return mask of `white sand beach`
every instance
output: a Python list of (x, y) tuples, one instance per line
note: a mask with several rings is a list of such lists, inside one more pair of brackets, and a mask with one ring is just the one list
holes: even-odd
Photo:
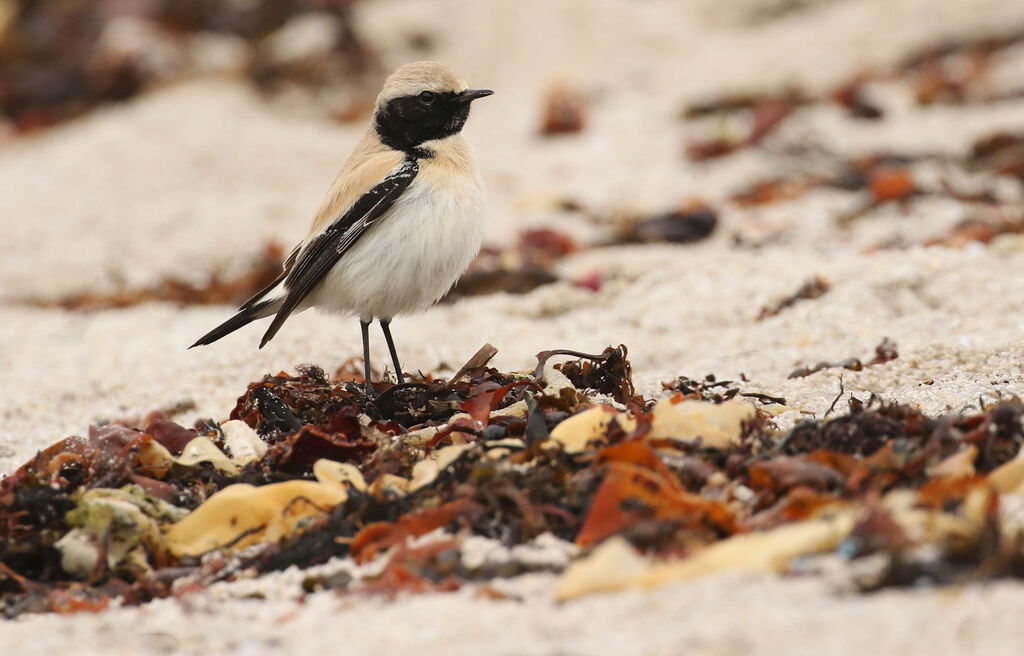
[[(609, 217), (667, 211), (698, 197), (720, 212), (713, 237), (690, 245), (635, 245), (581, 250), (557, 265), (567, 281), (598, 270), (605, 280), (597, 292), (560, 281), (521, 296), (499, 294), (463, 299), (393, 323), (394, 334), (407, 369), (444, 375), (456, 369), (485, 341), (500, 349), (493, 365), (512, 370), (533, 368), (536, 352), (553, 347), (599, 352), (607, 345), (627, 344), (639, 391), (652, 396), (676, 376), (746, 379), (744, 389), (785, 397), (788, 410), (774, 419), (781, 429), (827, 410), (841, 388), (865, 400), (871, 393), (941, 415), (1024, 390), (1024, 235), (1007, 235), (961, 248), (923, 246), (971, 215), (971, 206), (937, 196), (884, 206), (840, 231), (833, 220), (857, 201), (850, 194), (824, 189), (772, 205), (741, 207), (728, 199), (746, 186), (782, 171), (813, 164), (786, 151), (795, 143), (823, 144), (836, 157), (885, 151), (963, 156), (978, 138), (1001, 130), (1024, 131), (1024, 98), (977, 104), (919, 106), (899, 83), (882, 81), (871, 88), (886, 115), (879, 121), (853, 121), (834, 105), (803, 106), (766, 142), (722, 159), (699, 163), (684, 158), (695, 127), (679, 118), (687, 105), (730, 92), (773, 91), (792, 83), (821, 94), (866, 68), (883, 69), (929, 44), (1024, 29), (1024, 4), (986, 0), (829, 0), (754, 26), (741, 20), (754, 8), (786, 3), (765, 1), (473, 0), (374, 0), (357, 5), (357, 24), (387, 68), (425, 56), (445, 62), (496, 95), (475, 105), (466, 132), (480, 160), (491, 203), (487, 241), (508, 245), (524, 227), (554, 227), (587, 244), (607, 233)], [(8, 474), (38, 450), (97, 421), (184, 406), (174, 419), (186, 425), (203, 416), (223, 421), (249, 381), (308, 362), (332, 370), (361, 351), (356, 320), (310, 312), (294, 317), (267, 348), (256, 350), (261, 329), (254, 325), (201, 350), (185, 348), (232, 309), (155, 304), (86, 313), (28, 307), (20, 301), (149, 284), (173, 276), (197, 281), (212, 270), (242, 271), (268, 242), (291, 248), (363, 127), (298, 114), (265, 102), (238, 80), (212, 78), (178, 83), (40, 133), (0, 144), (0, 474)], [(551, 598), (554, 576), (537, 574), (505, 583), (513, 599), (486, 600), (475, 590), (386, 599), (318, 593), (299, 599), (298, 572), (269, 576), (261, 600), (230, 592), (232, 586), (94, 615), (28, 616), (0, 624), (0, 636), (11, 654), (274, 653), (334, 650), (344, 653), (499, 654), (916, 654), (1017, 653), (1024, 634), (1012, 611), (1024, 603), (1024, 585), (1012, 580), (952, 589), (892, 590), (864, 596), (841, 593), (824, 577), (712, 577), (644, 592), (600, 595), (558, 605)], [(545, 91), (556, 82), (571, 84), (588, 98), (586, 125), (579, 134), (544, 139), (537, 134)], [(795, 367), (856, 357), (867, 361), (885, 336), (897, 343), (899, 358), (858, 372), (833, 369), (789, 380)], [(817, 274), (832, 284), (829, 292), (759, 322), (757, 314)], [(1001, 52), (995, 74), (1022, 79), (1024, 45)], [(423, 54), (408, 44), (410, 34), (430, 33), (435, 48)], [(925, 163), (914, 169), (925, 181), (944, 175), (941, 165)], [(557, 208), (569, 198), (605, 221)], [(1009, 206), (1024, 202), (1019, 186), (1003, 185)], [(386, 362), (384, 340), (375, 341), (372, 355)], [(877, 249), (898, 240), (908, 247)]]

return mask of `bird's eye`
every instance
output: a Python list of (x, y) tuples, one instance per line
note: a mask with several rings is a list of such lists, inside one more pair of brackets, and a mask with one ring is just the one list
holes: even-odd
[(433, 103), (436, 98), (436, 94), (428, 90), (420, 92), (418, 99), (425, 104), (429, 104)]

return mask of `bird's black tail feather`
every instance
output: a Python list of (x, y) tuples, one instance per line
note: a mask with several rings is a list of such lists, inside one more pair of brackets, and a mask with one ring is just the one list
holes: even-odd
[(189, 348), (210, 344), (256, 320), (271, 315), (276, 309), (275, 304), (279, 304), (282, 299), (271, 299), (256, 304), (240, 311), (224, 322), (201, 337), (193, 344)]

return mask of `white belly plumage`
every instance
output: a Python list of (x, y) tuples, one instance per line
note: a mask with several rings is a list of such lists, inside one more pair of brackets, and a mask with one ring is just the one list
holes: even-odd
[(483, 190), (478, 180), (468, 185), (438, 184), (422, 172), (393, 205), (341, 259), (307, 298), (304, 307), (315, 306), (328, 311), (353, 314), (366, 321), (421, 312), (443, 297), (476, 256), (481, 244), (486, 210)]

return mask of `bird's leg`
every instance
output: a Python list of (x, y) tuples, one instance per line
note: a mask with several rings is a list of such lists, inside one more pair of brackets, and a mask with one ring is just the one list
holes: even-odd
[(387, 342), (395, 369), (396, 378), (398, 384), (404, 384), (404, 377), (390, 330), (390, 319), (380, 319), (379, 322)]
[(373, 396), (374, 392), (371, 382), (371, 372), (369, 348), (369, 330), (370, 322), (360, 320), (364, 360), (365, 385), (368, 395)]

